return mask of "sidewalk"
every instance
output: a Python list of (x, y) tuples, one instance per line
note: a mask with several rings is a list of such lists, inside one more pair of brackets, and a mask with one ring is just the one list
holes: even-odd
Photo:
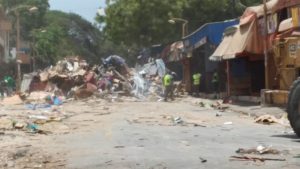
[(217, 100), (206, 98), (200, 98), (188, 97), (186, 101), (191, 102), (195, 104), (201, 104), (205, 107), (209, 107), (213, 108), (213, 105), (217, 105), (221, 104), (220, 108), (225, 110), (226, 111), (230, 111), (244, 114), (252, 117), (256, 117), (268, 114), (280, 118), (284, 115), (286, 115), (286, 113), (285, 108), (281, 107), (271, 107), (261, 106), (259, 103), (242, 101), (237, 101), (233, 100), (232, 103), (228, 104), (222, 104), (223, 100)]
[(230, 104), (226, 104), (230, 107), (227, 110), (240, 113), (251, 116), (252, 117), (257, 117), (268, 114), (276, 117), (279, 118), (286, 114), (286, 112), (285, 108), (277, 107), (265, 107), (258, 104), (249, 103), (245, 102), (236, 102), (238, 103)]
[[(276, 117), (279, 118), (283, 115), (287, 114), (286, 113), (285, 107), (265, 106), (261, 106), (260, 104), (261, 100), (260, 97), (250, 96), (231, 96), (230, 99), (234, 103), (230, 104), (224, 104), (224, 106), (229, 107), (227, 110), (244, 114), (255, 117), (268, 114)], [(214, 98), (214, 94), (206, 94), (200, 93), (201, 99), (202, 99), (213, 103), (219, 101), (212, 98)], [(226, 93), (221, 93), (221, 97), (226, 95)]]

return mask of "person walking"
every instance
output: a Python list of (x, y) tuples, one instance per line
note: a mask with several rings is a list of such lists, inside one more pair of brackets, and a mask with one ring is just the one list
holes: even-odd
[(199, 73), (194, 73), (193, 76), (193, 93), (195, 93), (195, 96), (198, 97), (199, 97), (200, 84), (200, 80), (202, 75)]
[(165, 89), (164, 94), (164, 101), (168, 101), (169, 96), (171, 100), (174, 100), (173, 91), (173, 78), (174, 78), (170, 72), (167, 72), (163, 78), (163, 84)]

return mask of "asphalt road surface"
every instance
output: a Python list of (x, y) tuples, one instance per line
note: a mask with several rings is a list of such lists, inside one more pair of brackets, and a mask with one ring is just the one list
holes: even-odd
[[(158, 102), (129, 102), (111, 103), (96, 101), (70, 103), (66, 105), (66, 110), (77, 112), (78, 114), (63, 122), (73, 130), (67, 134), (58, 135), (47, 137), (46, 141), (45, 149), (54, 154), (59, 152), (66, 161), (65, 168), (84, 169), (97, 169), (101, 168), (108, 169), (197, 169), (201, 168), (220, 169), (248, 169), (252, 168), (273, 169), (277, 168), (288, 169), (298, 169), (300, 166), (300, 140), (292, 133), (291, 127), (278, 124), (266, 125), (255, 123), (253, 118), (242, 114), (231, 112), (220, 112), (216, 110), (204, 108), (198, 105), (194, 105), (189, 101), (182, 100), (170, 103)], [(283, 159), (286, 161), (253, 161), (245, 160), (243, 161), (231, 160), (231, 156), (242, 156), (235, 151), (241, 148), (248, 149), (260, 146), (271, 147), (279, 151), (279, 154), (250, 155), (258, 157), (279, 159)], [(216, 114), (222, 115), (217, 117)]]

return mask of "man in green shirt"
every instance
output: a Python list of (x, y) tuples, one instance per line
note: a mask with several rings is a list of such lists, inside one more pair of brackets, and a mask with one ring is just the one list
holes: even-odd
[(195, 96), (198, 97), (199, 97), (200, 82), (201, 78), (202, 75), (199, 73), (194, 73), (193, 76), (193, 93), (195, 93)]
[(4, 82), (6, 86), (7, 91), (7, 95), (10, 96), (13, 94), (13, 90), (14, 91), (16, 86), (15, 81), (11, 76), (5, 76), (4, 78)]
[(172, 74), (169, 71), (168, 74), (167, 72), (163, 78), (163, 84), (165, 89), (164, 94), (164, 101), (168, 101), (168, 97), (170, 97), (172, 101), (173, 99), (174, 101), (173, 90), (173, 78), (174, 78)]

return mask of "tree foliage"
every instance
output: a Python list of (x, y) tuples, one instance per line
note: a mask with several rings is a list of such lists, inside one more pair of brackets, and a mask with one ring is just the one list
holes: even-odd
[[(204, 23), (236, 18), (242, 14), (244, 7), (255, 4), (260, 3), (260, 0), (106, 0), (107, 6), (105, 16), (97, 16), (97, 20), (103, 27), (102, 31), (87, 21), (75, 14), (56, 11), (49, 11), (49, 5), (48, 0), (0, 0), (1, 7), (5, 10), (15, 24), (16, 18), (14, 10), (18, 8), (20, 14), (21, 26), (21, 35), (24, 40), (31, 41), (34, 52), (40, 60), (46, 63), (53, 63), (66, 56), (75, 55), (79, 55), (84, 57), (88, 60), (99, 62), (100, 58), (113, 54), (117, 54), (132, 60), (134, 60), (138, 49), (155, 44), (168, 43), (172, 42), (181, 38), (181, 27), (182, 23), (178, 22), (174, 26), (167, 21), (174, 17), (179, 18), (183, 18), (189, 21), (189, 33), (204, 24)], [(34, 12), (29, 12), (27, 8), (35, 6), (38, 10)], [(11, 35), (12, 39), (15, 39), (15, 31)], [(14, 45), (14, 41), (10, 44)]]
[(60, 12), (61, 11), (49, 11), (46, 15), (45, 20), (47, 24), (43, 27), (39, 29), (35, 30), (31, 32), (34, 42), (34, 50), (39, 60), (45, 63), (52, 64), (58, 60), (63, 58), (67, 56), (80, 56), (94, 63), (99, 63), (101, 58), (112, 54), (116, 54), (119, 52), (124, 53), (122, 46), (117, 47), (111, 42), (106, 40), (99, 29), (83, 18), (77, 14)]
[[(41, 27), (44, 23), (45, 25), (44, 19), (43, 19), (46, 13), (49, 8), (49, 5), (48, 0), (0, 0), (0, 3), (6, 13), (12, 20), (13, 25), (16, 27), (15, 22), (16, 24), (16, 12), (19, 13), (20, 19), (21, 31), (21, 35), (24, 39), (28, 39), (29, 38), (28, 33), (32, 30)], [(38, 10), (32, 11), (30, 11), (31, 7), (32, 9), (34, 7)], [(13, 37), (15, 36), (16, 32), (15, 28), (14, 30)]]
[[(50, 11), (48, 0), (0, 0), (0, 6), (12, 22), (14, 28), (11, 34), (11, 46), (15, 46), (16, 32), (16, 12), (18, 12), (20, 17), (21, 34), (22, 40), (30, 44), (31, 54), (35, 56), (38, 61), (44, 65), (54, 64), (58, 60), (68, 56), (78, 55), (87, 60), (92, 61), (95, 63), (99, 62), (101, 57), (106, 57), (111, 54), (128, 55), (130, 54), (122, 44), (117, 46), (106, 38), (105, 38), (100, 30), (89, 22), (76, 14), (66, 13), (59, 11)], [(37, 10), (29, 11), (33, 7), (37, 8)]]
[(133, 44), (144, 47), (152, 44), (163, 43), (167, 43), (181, 38), (181, 23), (174, 25), (169, 24), (168, 21), (172, 17), (183, 18), (189, 21), (190, 32), (208, 22), (222, 21), (224, 20), (236, 18), (242, 14), (246, 6), (257, 4), (261, 0), (162, 0), (107, 0), (107, 7), (105, 11), (105, 16), (97, 16), (97, 21), (104, 26), (104, 31), (106, 35), (116, 43), (123, 43), (129, 46)]
[(106, 23), (105, 24), (104, 32), (115, 42), (121, 44), (123, 43), (128, 45), (132, 45), (133, 43), (138, 46), (143, 46), (157, 43), (161, 43), (168, 42), (179, 37), (173, 37), (177, 31), (180, 31), (179, 27), (175, 30), (173, 25), (171, 25), (167, 22), (170, 18), (178, 16), (181, 14), (183, 7), (186, 3), (186, 0), (177, 1), (171, 0), (116, 0), (110, 2), (106, 10), (106, 16), (99, 16), (98, 21)]

